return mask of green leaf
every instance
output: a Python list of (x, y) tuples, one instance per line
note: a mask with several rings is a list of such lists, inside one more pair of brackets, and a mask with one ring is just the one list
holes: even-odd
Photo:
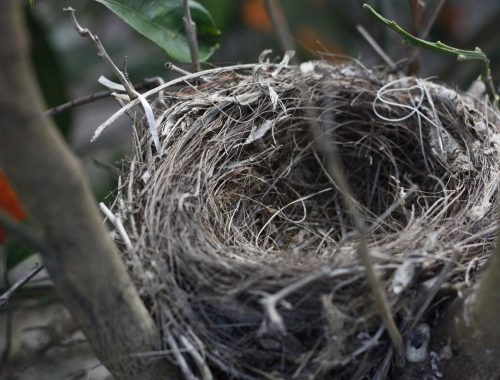
[(7, 243), (5, 247), (5, 251), (7, 256), (6, 265), (7, 271), (13, 268), (20, 263), (35, 253), (32, 249), (26, 247), (25, 245), (18, 241), (10, 239)]
[(230, 24), (239, 21), (237, 17), (235, 18), (234, 16), (240, 6), (239, 2), (232, 0), (199, 0), (200, 4), (205, 7), (210, 14), (218, 28), (220, 28), (223, 33), (228, 29)]
[[(95, 0), (105, 6), (140, 33), (154, 42), (166, 51), (169, 56), (182, 63), (191, 63), (191, 58), (188, 40), (185, 32), (183, 20), (184, 12), (182, 0)], [(202, 5), (195, 1), (189, 1), (191, 15), (197, 27), (199, 51), (199, 56), (201, 61), (207, 60), (218, 47), (217, 43), (220, 32), (215, 26), (210, 14)]]

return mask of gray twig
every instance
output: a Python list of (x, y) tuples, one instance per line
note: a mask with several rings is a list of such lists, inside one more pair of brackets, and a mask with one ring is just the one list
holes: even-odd
[(409, 0), (410, 9), (411, 13), (411, 24), (412, 34), (417, 35), (419, 35), (421, 26), (422, 14), (425, 7), (425, 5), (422, 0)]
[(24, 276), (17, 281), (5, 292), (0, 296), (0, 308), (7, 304), (14, 293), (28, 282), (41, 271), (45, 267), (41, 264), (37, 263), (34, 267), (27, 272)]
[[(281, 44), (284, 51), (292, 50), (294, 51), (296, 50), (295, 46), (294, 39), (289, 28), (283, 9), (281, 5), (280, 0), (266, 0), (265, 3), (267, 11), (272, 21), (274, 28), (276, 31)], [(292, 58), (292, 63), (296, 63), (296, 59)]]
[(277, 306), (285, 297), (310, 283), (315, 281), (332, 273), (332, 270), (328, 267), (323, 267), (320, 271), (312, 273), (284, 288), (272, 295), (267, 295), (259, 301), (265, 307), (269, 322), (281, 332), (286, 333), (285, 325), (283, 320), (277, 310)]
[(440, 289), (445, 282), (448, 275), (455, 264), (460, 254), (460, 250), (456, 249), (451, 257), (445, 264), (440, 272), (431, 288), (424, 297), (423, 301), (413, 317), (413, 320), (408, 330), (414, 329), (419, 322)]
[[(392, 315), (390, 306), (380, 280), (373, 266), (368, 250), (367, 234), (365, 224), (353, 197), (342, 163), (333, 140), (332, 136), (327, 136), (322, 127), (324, 123), (331, 123), (331, 120), (324, 120), (331, 115), (331, 111), (325, 114), (319, 117), (319, 121), (317, 115), (311, 115), (313, 136), (318, 148), (325, 156), (327, 173), (341, 194), (358, 236), (358, 243), (357, 250), (358, 256), (366, 272), (368, 282), (376, 305), (396, 351), (399, 355), (398, 359), (404, 360), (404, 343), (401, 335)], [(329, 128), (329, 130), (334, 130), (334, 128)], [(313, 109), (311, 106), (307, 109)]]
[(177, 343), (174, 337), (170, 331), (168, 327), (164, 329), (164, 333), (168, 344), (172, 350), (174, 356), (180, 369), (184, 376), (188, 380), (197, 380), (197, 377), (193, 373), (185, 360)]
[(78, 22), (75, 15), (75, 10), (71, 7), (67, 7), (62, 10), (69, 13), (71, 21), (77, 31), (82, 37), (86, 37), (90, 39), (98, 51), (97, 56), (103, 60), (109, 65), (116, 76), (124, 87), (130, 99), (134, 99), (138, 97), (138, 94), (131, 82), (127, 79), (125, 75), (114, 63), (107, 53), (98, 36), (92, 33), (89, 29), (81, 27)]
[[(52, 116), (68, 110), (69, 109), (91, 103), (98, 100), (110, 97), (114, 91), (109, 90), (93, 93), (93, 94), (74, 99), (70, 101), (49, 109), (45, 111), (45, 115)], [(149, 90), (161, 84), (158, 79), (145, 79), (142, 83), (134, 85), (134, 88), (138, 91), (145, 90)]]
[(357, 29), (359, 32), (370, 45), (374, 50), (382, 59), (386, 64), (390, 66), (392, 70), (396, 69), (396, 65), (394, 62), (377, 42), (366, 30), (363, 26), (359, 25), (357, 25)]
[(189, 5), (189, 0), (183, 0), (184, 8), (184, 16), (183, 18), (185, 29), (187, 36), (190, 49), (191, 57), (195, 72), (197, 72), (201, 70), (200, 62), (199, 57), (199, 50), (197, 38), (197, 30), (195, 22), (192, 20)]
[[(193, 74), (175, 65), (174, 63), (170, 62), (166, 62), (164, 65), (164, 67), (168, 70), (170, 70), (179, 74), (183, 76), (190, 75), (192, 75)], [(203, 76), (199, 77), (199, 80), (205, 83), (211, 81), (206, 77)]]
[(426, 20), (422, 27), (422, 31), (420, 35), (420, 38), (425, 39), (427, 38), (429, 34), (431, 29), (434, 24), (444, 5), (446, 1), (447, 0), (438, 0), (430, 11), (430, 14)]
[(166, 62), (164, 65), (164, 66), (167, 70), (171, 70), (180, 74), (183, 75), (183, 76), (193, 74), (175, 65), (171, 62)]
[[(23, 227), (4, 212), (0, 210), (0, 225), (12, 236), (14, 236), (35, 250), (43, 252), (47, 252), (48, 250), (47, 246), (32, 232)], [(44, 266), (40, 264), (38, 264), (24, 276), (11, 286), (5, 293), (0, 296), (0, 307), (6, 304), (15, 292), (21, 287), (35, 276)]]
[[(420, 33), (422, 17), (422, 14), (425, 7), (425, 3), (421, 0), (409, 0), (410, 9), (411, 13), (411, 27), (413, 35), (419, 35)], [(410, 50), (410, 63), (406, 72), (410, 75), (416, 75), (420, 71), (421, 63), (420, 50), (416, 47), (411, 45)]]

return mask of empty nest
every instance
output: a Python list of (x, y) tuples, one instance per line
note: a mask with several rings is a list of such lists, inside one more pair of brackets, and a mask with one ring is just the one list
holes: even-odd
[[(404, 339), (418, 321), (430, 322), (442, 302), (472, 286), (493, 245), (498, 198), (499, 160), (498, 115), (486, 100), (476, 100), (430, 81), (365, 68), (355, 62), (339, 65), (311, 62), (296, 66), (264, 63), (211, 70), (186, 77), (181, 86), (158, 92), (153, 102), (162, 151), (156, 151), (148, 125), (140, 118), (135, 124), (135, 152), (128, 160), (114, 208), (120, 216), (132, 244), (127, 249), (118, 236), (129, 271), (144, 300), (161, 329), (165, 356), (179, 365), (185, 378), (218, 379), (346, 379), (370, 377), (386, 369), (391, 358), (390, 342), (357, 254), (359, 235), (345, 206), (345, 196), (352, 198), (362, 218), (370, 256), (385, 290), (394, 319)], [(320, 145), (336, 151), (348, 181), (351, 194), (343, 194), (328, 169), (328, 153)], [(444, 269), (445, 281), (436, 289), (431, 287)]]

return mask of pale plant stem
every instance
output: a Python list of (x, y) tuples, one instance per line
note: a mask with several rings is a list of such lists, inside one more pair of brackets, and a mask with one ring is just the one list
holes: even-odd
[(192, 61), (195, 71), (197, 72), (201, 70), (199, 55), (199, 50), (197, 38), (197, 28), (195, 23), (192, 19), (190, 10), (189, 5), (189, 0), (183, 0), (184, 10), (184, 15), (183, 19), (186, 33), (188, 40), (191, 56)]
[[(280, 0), (266, 0), (265, 3), (266, 9), (271, 19), (274, 28), (278, 36), (281, 45), (284, 52), (291, 50), (295, 51), (296, 49), (293, 36), (288, 25), (285, 14), (281, 5)], [(292, 62), (296, 63), (294, 58), (292, 58)]]

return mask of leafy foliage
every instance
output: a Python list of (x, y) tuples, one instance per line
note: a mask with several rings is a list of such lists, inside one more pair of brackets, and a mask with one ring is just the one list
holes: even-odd
[[(147, 1), (129, 0), (95, 0), (105, 6), (140, 33), (154, 42), (163, 49), (174, 59), (183, 63), (191, 63), (191, 58), (188, 41), (185, 33), (183, 20), (184, 12), (182, 0), (151, 0)], [(199, 52), (200, 60), (207, 60), (218, 47), (217, 41), (220, 34), (214, 23), (210, 14), (202, 5), (195, 1), (189, 1), (192, 19), (197, 24)]]
[(7, 270), (10, 270), (33, 254), (34, 254), (34, 251), (21, 242), (11, 239), (6, 242), (5, 249), (7, 256), (6, 266)]

